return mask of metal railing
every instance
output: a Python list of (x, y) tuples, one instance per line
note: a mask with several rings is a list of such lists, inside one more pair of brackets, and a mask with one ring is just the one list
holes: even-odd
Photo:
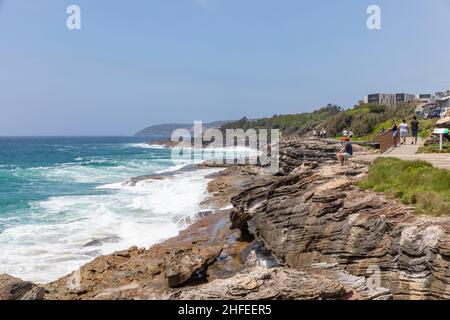
[(361, 141), (362, 144), (371, 145), (379, 145), (380, 143), (380, 134), (373, 134), (369, 136), (365, 136)]

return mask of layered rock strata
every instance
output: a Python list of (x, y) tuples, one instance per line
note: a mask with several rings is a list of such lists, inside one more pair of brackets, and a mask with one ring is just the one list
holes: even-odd
[(450, 218), (435, 218), (415, 215), (410, 208), (374, 192), (360, 190), (354, 183), (365, 176), (366, 166), (347, 167), (343, 168), (337, 165), (326, 164), (322, 165), (305, 166), (274, 182), (248, 189), (232, 199), (235, 209), (232, 215), (233, 227), (238, 228), (245, 233), (249, 233), (264, 244), (281, 264), (301, 271), (317, 263), (327, 263), (332, 264), (353, 275), (368, 278), (373, 276), (380, 287), (388, 287), (396, 298), (403, 299), (450, 298)]

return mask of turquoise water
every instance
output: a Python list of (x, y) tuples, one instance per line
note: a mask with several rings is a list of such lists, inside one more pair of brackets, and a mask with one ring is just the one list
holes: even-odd
[[(28, 213), (34, 201), (42, 200), (55, 195), (73, 195), (100, 194), (106, 192), (95, 189), (98, 185), (137, 175), (150, 173), (172, 166), (169, 160), (170, 156), (169, 150), (145, 148), (145, 140), (133, 138), (86, 138), (0, 138), (0, 218), (17, 217), (12, 220), (21, 223), (29, 219)], [(0, 223), (0, 231), (5, 227), (5, 223)]]
[[(66, 274), (97, 256), (135, 245), (147, 247), (165, 238), (175, 235), (182, 226), (180, 222), (184, 217), (195, 214), (199, 209), (199, 204), (205, 195), (208, 170), (197, 172), (179, 172), (167, 179), (146, 181), (133, 185), (127, 183), (129, 178), (144, 175), (177, 170), (186, 164), (170, 160), (171, 150), (148, 146), (143, 139), (122, 137), (116, 138), (109, 137), (53, 138), (0, 138), (0, 271), (36, 282), (47, 282)], [(101, 239), (101, 243), (94, 246), (84, 246), (91, 241)]]

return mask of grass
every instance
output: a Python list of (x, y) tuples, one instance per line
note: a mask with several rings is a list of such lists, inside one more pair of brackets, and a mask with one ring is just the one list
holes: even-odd
[[(436, 123), (438, 119), (419, 119), (419, 129), (418, 136), (425, 139), (429, 137), (434, 129)], [(379, 133), (383, 127), (386, 131), (392, 127), (392, 119), (376, 124), (372, 132), (366, 135), (361, 137), (361, 139), (365, 139)], [(406, 117), (406, 122), (410, 127), (410, 123), (413, 119), (411, 115), (410, 117)], [(394, 119), (399, 126), (403, 119), (399, 118)]]
[(450, 153), (450, 142), (446, 142), (444, 143), (443, 144), (443, 149), (441, 152), (439, 149), (439, 144), (435, 144), (427, 146), (423, 146), (419, 148), (418, 153)]
[(436, 123), (438, 119), (428, 119), (424, 120), (420, 120), (420, 129), (418, 135), (422, 138), (428, 138), (431, 134), (435, 127)]
[(450, 215), (450, 170), (434, 168), (429, 163), (422, 161), (406, 161), (394, 158), (378, 158), (369, 169), (368, 176), (358, 185), (363, 189), (369, 189), (387, 194), (388, 196), (397, 198), (403, 203), (409, 205), (414, 205), (417, 213), (426, 214), (434, 216), (441, 216)]

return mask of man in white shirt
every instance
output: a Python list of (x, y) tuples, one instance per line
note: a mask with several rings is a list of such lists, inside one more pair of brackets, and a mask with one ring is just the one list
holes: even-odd
[(348, 131), (345, 127), (342, 133), (343, 138), (344, 137), (348, 137)]

